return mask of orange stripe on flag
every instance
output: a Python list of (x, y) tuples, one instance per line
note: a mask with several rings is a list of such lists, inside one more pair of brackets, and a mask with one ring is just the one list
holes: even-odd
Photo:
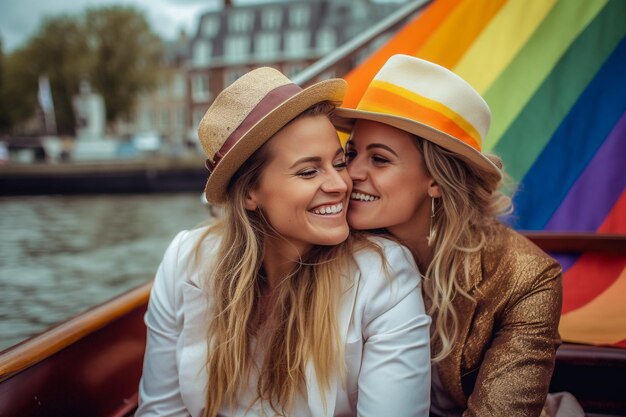
[(610, 287), (585, 306), (561, 316), (559, 331), (563, 340), (579, 343), (604, 344), (610, 344), (619, 343), (626, 338), (626, 306), (623, 295), (626, 291), (626, 268)]
[(498, 12), (506, 1), (502, 0), (465, 0), (457, 7), (451, 11), (449, 17), (439, 26), (435, 32), (418, 52), (417, 57), (437, 63), (451, 70), (455, 67), (470, 46), (490, 21)]
[(461, 140), (475, 149), (480, 150), (479, 146), (475, 139), (451, 119), (438, 111), (424, 106), (410, 99), (386, 90), (378, 88), (370, 88), (359, 104), (359, 110), (387, 113), (420, 121)]
[(394, 37), (362, 63), (345, 76), (349, 87), (343, 103), (343, 107), (355, 108), (370, 82), (390, 56), (397, 54), (403, 54), (415, 56), (417, 52), (455, 7), (459, 4), (461, 0), (436, 0), (426, 8), (424, 12), (413, 21), (405, 25)]

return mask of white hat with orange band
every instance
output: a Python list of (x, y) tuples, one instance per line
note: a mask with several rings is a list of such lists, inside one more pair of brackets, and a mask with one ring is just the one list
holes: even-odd
[(340, 108), (336, 109), (332, 121), (339, 130), (350, 131), (356, 119), (362, 119), (380, 122), (416, 135), (463, 156), (472, 163), (494, 174), (501, 175), (500, 169), (482, 153), (482, 144), (490, 126), (491, 112), (486, 102), (465, 80), (447, 69), (438, 65), (415, 57), (404, 55), (394, 55), (386, 62), (367, 88), (356, 109)]

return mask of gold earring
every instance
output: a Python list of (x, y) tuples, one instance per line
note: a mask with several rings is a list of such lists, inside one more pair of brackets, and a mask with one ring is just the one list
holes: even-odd
[(435, 216), (435, 200), (436, 199), (431, 196), (431, 214), (430, 219), (429, 234), (427, 238), (428, 244), (429, 246), (432, 245), (435, 236), (435, 232), (433, 226), (433, 220)]

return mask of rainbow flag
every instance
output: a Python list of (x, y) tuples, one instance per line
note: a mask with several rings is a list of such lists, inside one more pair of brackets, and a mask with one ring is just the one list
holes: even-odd
[[(398, 34), (346, 77), (350, 85), (344, 106), (355, 107), (368, 83), (389, 56), (399, 53), (411, 55), (435, 62), (456, 72), (477, 89), (490, 105), (493, 116), (491, 129), (484, 146), (486, 151), (496, 153), (504, 159), (506, 169), (519, 186), (514, 201), (516, 211), (510, 225), (520, 230), (585, 231), (626, 234), (626, 0), (435, 0), (413, 21), (400, 30)], [(564, 268), (564, 299), (560, 329), (563, 340), (573, 342), (626, 347), (626, 256), (587, 253), (574, 257), (558, 257)]]

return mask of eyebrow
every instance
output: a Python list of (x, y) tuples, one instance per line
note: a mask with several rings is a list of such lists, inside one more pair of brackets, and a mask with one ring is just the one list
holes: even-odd
[(369, 150), (375, 148), (380, 148), (384, 149), (388, 151), (397, 157), (399, 157), (399, 156), (393, 149), (386, 145), (378, 143), (374, 143), (367, 146), (366, 149)]
[[(313, 156), (309, 157), (306, 157), (298, 159), (293, 165), (288, 168), (291, 169), (298, 165), (303, 163), (314, 162), (321, 162), (322, 158), (318, 156)], [(335, 157), (340, 154), (344, 153), (343, 149), (340, 146), (334, 156)]]

